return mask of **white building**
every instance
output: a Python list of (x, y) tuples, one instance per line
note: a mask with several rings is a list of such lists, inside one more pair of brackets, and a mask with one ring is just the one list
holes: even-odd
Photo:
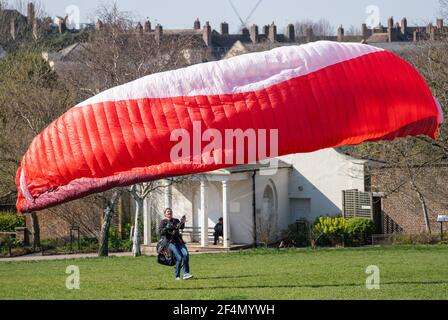
[(220, 217), (224, 217), (224, 247), (234, 244), (253, 244), (256, 236), (258, 242), (274, 241), (282, 231), (299, 219), (305, 219), (312, 222), (319, 216), (342, 214), (342, 191), (355, 189), (365, 191), (365, 161), (350, 157), (335, 149), (326, 149), (315, 153), (290, 155), (278, 158), (278, 169), (273, 171), (262, 165), (249, 165), (211, 172), (201, 175), (192, 176), (188, 179), (154, 193), (146, 200), (144, 214), (144, 241), (147, 246), (151, 237), (151, 222), (158, 224), (163, 217), (163, 210), (168, 207), (172, 208), (175, 217), (179, 218), (184, 215), (187, 217), (187, 228), (190, 232), (184, 235), (188, 242), (198, 242), (205, 248), (211, 239), (209, 233)]

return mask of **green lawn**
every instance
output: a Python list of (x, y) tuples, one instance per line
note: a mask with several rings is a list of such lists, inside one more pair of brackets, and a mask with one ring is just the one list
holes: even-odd
[[(253, 250), (223, 254), (192, 255), (191, 260), (192, 273), (196, 276), (194, 280), (175, 282), (172, 268), (158, 265), (153, 257), (130, 258), (132, 257), (32, 262), (0, 262), (0, 299), (257, 299), (448, 299), (448, 246), (428, 246), (408, 247), (399, 247), (352, 249), (290, 250), (283, 251), (271, 250)], [(381, 269), (381, 290), (367, 290), (365, 284), (367, 276), (365, 269), (371, 265), (376, 265)], [(65, 268), (70, 265), (80, 266), (80, 290), (67, 290), (65, 286), (66, 278)]]

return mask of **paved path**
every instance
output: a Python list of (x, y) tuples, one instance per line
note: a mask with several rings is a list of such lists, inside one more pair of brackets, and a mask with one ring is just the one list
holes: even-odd
[[(33, 254), (19, 257), (11, 258), (0, 258), (0, 262), (6, 262), (29, 261), (34, 261), (57, 260), (76, 259), (87, 258), (94, 258), (99, 256), (95, 253), (87, 254), (82, 254), (60, 255), (53, 255), (43, 256), (39, 253)], [(132, 253), (110, 253), (109, 256), (120, 257), (125, 257), (132, 256)]]
[[(0, 258), (0, 262), (9, 262), (32, 261), (41, 261), (62, 260), (76, 259), (89, 258), (96, 258), (99, 256), (95, 253), (83, 254), (54, 255), (42, 256), (40, 252), (35, 254), (32, 254), (24, 256), (12, 258)], [(210, 250), (198, 252), (190, 251), (190, 255), (203, 254), (209, 254), (225, 253), (228, 251), (218, 250)], [(109, 256), (114, 257), (133, 257), (132, 253), (110, 253)], [(152, 253), (144, 252), (144, 256), (156, 256)]]

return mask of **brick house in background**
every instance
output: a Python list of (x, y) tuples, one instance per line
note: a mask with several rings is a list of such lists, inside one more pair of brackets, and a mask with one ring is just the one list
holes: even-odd
[(400, 23), (395, 23), (392, 16), (388, 20), (387, 26), (380, 25), (373, 28), (368, 28), (366, 24), (362, 24), (362, 38), (367, 43), (403, 42), (436, 41), (443, 37), (445, 37), (448, 32), (448, 27), (445, 27), (443, 19), (437, 19), (435, 27), (431, 22), (425, 26), (409, 26), (408, 23), (407, 18), (403, 18)]
[[(403, 17), (401, 24), (395, 23), (392, 17), (388, 21), (388, 27), (378, 26), (370, 29), (365, 23), (361, 27), (362, 32), (357, 35), (347, 35), (342, 25), (338, 28), (335, 35), (320, 36), (315, 34), (312, 28), (306, 28), (303, 35), (298, 36), (295, 24), (288, 24), (281, 32), (274, 22), (260, 28), (256, 23), (249, 28), (243, 28), (240, 33), (230, 33), (228, 22), (222, 22), (216, 31), (208, 21), (202, 26), (198, 18), (194, 21), (192, 29), (166, 29), (158, 23), (154, 28), (150, 21), (138, 22), (135, 28), (136, 34), (143, 36), (152, 36), (161, 41), (163, 37), (188, 37), (193, 40), (196, 48), (189, 48), (185, 53), (186, 58), (192, 64), (222, 59), (229, 56), (229, 50), (234, 54), (242, 45), (248, 52), (255, 51), (260, 51), (260, 48), (272, 48), (285, 45), (294, 45), (322, 40), (344, 42), (363, 42), (368, 44), (405, 43), (411, 43), (426, 40), (438, 40), (448, 33), (448, 28), (444, 26), (443, 19), (437, 19), (436, 25), (430, 24), (426, 26), (408, 26), (407, 19)], [(44, 58), (52, 64), (66, 60), (73, 50), (79, 50), (79, 43), (55, 53), (44, 53)], [(95, 24), (94, 31), (100, 31), (107, 26), (99, 20)], [(204, 56), (203, 50), (207, 52)]]
[[(49, 209), (38, 212), (38, 218), (40, 229), (40, 236), (41, 240), (52, 239), (69, 239), (70, 235), (70, 229), (73, 227), (80, 227), (80, 237), (89, 237), (94, 238), (99, 236), (103, 219), (103, 211), (105, 207), (105, 200), (96, 196), (91, 196), (86, 198), (78, 200)], [(116, 206), (115, 214), (112, 221), (111, 225), (116, 231), (119, 236), (123, 238), (129, 238), (128, 230), (127, 226), (133, 221), (133, 203), (130, 199), (130, 194), (124, 191)], [(26, 227), (32, 232), (33, 231), (31, 216), (26, 214)]]
[[(68, 17), (62, 18), (57, 18), (56, 21), (49, 17), (40, 18), (34, 3), (30, 2), (26, 6), (26, 15), (23, 14), (15, 9), (10, 9), (4, 8), (0, 3), (0, 45), (2, 45), (6, 48), (14, 48), (16, 44), (23, 40), (28, 41), (34, 41), (51, 34), (60, 34), (68, 31), (66, 25)], [(71, 30), (71, 32), (75, 33), (79, 32), (79, 30)]]
[[(401, 169), (389, 167), (375, 163), (370, 169), (370, 190), (374, 192), (382, 192), (386, 194), (382, 199), (383, 212), (384, 218), (384, 232), (385, 234), (398, 232), (411, 233), (418, 233), (425, 232), (425, 226), (422, 205), (416, 192), (412, 187), (405, 169)], [(438, 233), (440, 226), (437, 222), (437, 215), (448, 214), (448, 201), (446, 197), (448, 193), (448, 164), (445, 165), (429, 166), (423, 169), (417, 180), (417, 186), (423, 195), (428, 209), (430, 223), (432, 232)]]

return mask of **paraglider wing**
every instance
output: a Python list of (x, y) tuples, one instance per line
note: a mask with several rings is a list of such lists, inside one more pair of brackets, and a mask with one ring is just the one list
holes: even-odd
[[(194, 137), (198, 129), (225, 136), (227, 130), (233, 129), (278, 132), (277, 154), (266, 152), (266, 157), (313, 151), (326, 148), (357, 144), (367, 141), (391, 140), (398, 137), (424, 135), (435, 138), (443, 118), (441, 109), (424, 80), (411, 65), (388, 51), (362, 44), (352, 44), (321, 41), (300, 46), (287, 46), (265, 52), (248, 54), (226, 60), (201, 64), (173, 71), (150, 75), (132, 82), (106, 91), (72, 108), (37, 136), (24, 156), (16, 178), (18, 189), (17, 209), (21, 212), (35, 211), (116, 187), (174, 176), (205, 172), (236, 165), (241, 163), (220, 162), (221, 156), (231, 151), (223, 141), (222, 148), (216, 147), (210, 161), (194, 161), (195, 153), (173, 160), (173, 151), (179, 144), (183, 134), (192, 137), (190, 147), (203, 153), (211, 139), (195, 144)], [(249, 162), (251, 149), (244, 145), (245, 163)], [(257, 152), (256, 161), (264, 157)], [(199, 160), (206, 155), (200, 153)]]

